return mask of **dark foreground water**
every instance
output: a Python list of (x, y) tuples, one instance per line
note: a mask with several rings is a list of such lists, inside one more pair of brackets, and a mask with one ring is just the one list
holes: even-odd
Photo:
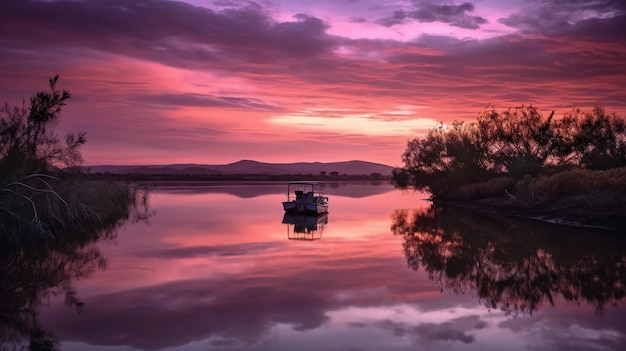
[(623, 299), (626, 292), (626, 241), (614, 235), (573, 231), (546, 225), (448, 209), (433, 209), (420, 193), (401, 193), (384, 184), (357, 183), (326, 185), (323, 192), (330, 197), (330, 214), (319, 218), (285, 218), (280, 203), (285, 197), (286, 183), (159, 187), (153, 191), (149, 220), (127, 224), (93, 242), (59, 249), (60, 255), (14, 259), (0, 276), (15, 283), (23, 272), (25, 281), (47, 281), (24, 297), (17, 292), (0, 292), (12, 298), (1, 303), (0, 337), (5, 338), (0, 348), (11, 349), (34, 342), (67, 350), (529, 350), (626, 350), (626, 312)]

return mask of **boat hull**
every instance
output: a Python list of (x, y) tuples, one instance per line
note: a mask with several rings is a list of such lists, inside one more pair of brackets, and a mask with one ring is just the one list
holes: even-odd
[(307, 213), (322, 214), (328, 212), (328, 205), (325, 205), (314, 203), (309, 202), (291, 201), (282, 202), (284, 211), (290, 213)]

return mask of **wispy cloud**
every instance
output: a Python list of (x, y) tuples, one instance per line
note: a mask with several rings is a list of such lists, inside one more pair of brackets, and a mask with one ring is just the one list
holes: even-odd
[[(274, 4), (247, 2), (203, 2), (96, 0), (9, 0), (0, 2), (0, 92), (8, 101), (18, 101), (44, 87), (47, 76), (61, 74), (61, 84), (74, 93), (60, 128), (86, 130), (91, 144), (84, 149), (87, 160), (112, 158), (114, 148), (132, 149), (147, 158), (154, 145), (164, 145), (163, 137), (152, 129), (177, 131), (186, 126), (185, 133), (173, 133), (167, 144), (174, 154), (198, 158), (204, 148), (229, 148), (218, 157), (229, 157), (228, 161), (250, 157), (264, 144), (268, 161), (292, 161), (298, 156), (285, 154), (286, 144), (297, 138), (308, 138), (310, 130), (335, 136), (343, 133), (345, 141), (357, 135), (369, 135), (371, 144), (387, 145), (376, 161), (400, 157), (406, 137), (424, 130), (433, 121), (470, 120), (488, 104), (505, 107), (526, 103), (562, 113), (575, 107), (588, 108), (598, 104), (613, 112), (625, 114), (626, 68), (623, 63), (626, 52), (626, 5), (616, 0), (562, 2), (554, 0), (534, 1), (532, 9), (524, 2), (499, 5), (488, 2), (457, 2), (415, 1), (382, 4), (374, 1), (318, 2), (316, 7), (277, 0)], [(337, 150), (349, 150), (339, 138), (324, 146), (335, 161), (355, 157), (338, 155)], [(208, 141), (203, 135), (188, 136), (192, 126), (225, 132)], [(421, 107), (401, 116), (392, 111), (407, 105)], [(508, 31), (492, 31), (495, 24)], [(117, 144), (105, 147), (108, 138)], [(399, 139), (390, 143), (390, 135)]]
[(254, 98), (246, 98), (226, 96), (222, 96), (204, 95), (192, 93), (183, 93), (181, 94), (160, 94), (138, 95), (131, 98), (132, 101), (140, 102), (159, 105), (184, 106), (191, 107), (203, 107), (226, 108), (249, 110), (272, 111), (281, 111), (280, 107), (265, 104), (262, 100)]

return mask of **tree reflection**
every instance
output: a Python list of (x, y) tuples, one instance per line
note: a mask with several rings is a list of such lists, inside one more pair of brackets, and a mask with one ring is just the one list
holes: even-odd
[(395, 210), (392, 215), (392, 232), (403, 237), (403, 250), (409, 266), (416, 271), (421, 265), (432, 280), (439, 282), (441, 289), (451, 289), (457, 293), (473, 293), (489, 308), (498, 308), (509, 313), (531, 313), (547, 302), (554, 306), (554, 299), (558, 295), (571, 302), (592, 304), (600, 314), (607, 305), (615, 304), (623, 298), (626, 293), (624, 282), (626, 278), (626, 239), (600, 232), (568, 229), (535, 221), (517, 219), (485, 214), (454, 208), (432, 206), (421, 210)]
[(77, 294), (73, 284), (79, 279), (88, 277), (97, 270), (106, 268), (107, 263), (99, 248), (99, 243), (116, 239), (118, 227), (129, 221), (146, 220), (150, 214), (147, 189), (143, 189), (126, 204), (98, 222), (86, 226), (66, 228), (63, 233), (57, 233), (55, 240), (36, 242), (30, 241), (17, 245), (6, 241), (0, 242), (0, 350), (58, 350), (58, 344), (55, 336), (42, 328), (39, 322), (39, 313), (42, 305), (51, 297), (62, 296), (66, 305), (80, 313), (84, 306)]

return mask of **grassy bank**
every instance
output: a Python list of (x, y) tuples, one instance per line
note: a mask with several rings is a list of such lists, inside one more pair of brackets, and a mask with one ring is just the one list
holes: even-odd
[(436, 203), (458, 206), (478, 210), (538, 219), (566, 225), (606, 228), (615, 231), (626, 231), (626, 167), (611, 170), (597, 171), (578, 169), (567, 170), (550, 175), (528, 176), (520, 180), (506, 177), (496, 178), (488, 181), (466, 185), (460, 188), (454, 198), (434, 199)]
[(0, 239), (5, 243), (20, 245), (31, 242), (46, 241), (74, 232), (90, 233), (100, 229), (105, 230), (133, 217), (141, 217), (140, 208), (147, 208), (147, 189), (125, 182), (101, 180), (63, 179), (43, 174), (28, 177), (0, 186)]

